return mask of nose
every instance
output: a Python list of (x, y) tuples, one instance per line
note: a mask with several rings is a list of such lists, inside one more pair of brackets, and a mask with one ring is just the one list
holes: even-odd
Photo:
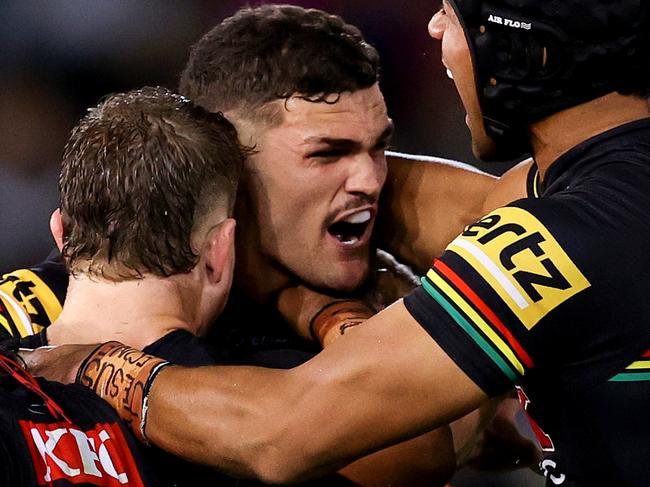
[(439, 9), (433, 16), (430, 20), (428, 24), (428, 32), (430, 36), (434, 39), (438, 40), (442, 40), (443, 34), (444, 34), (446, 18), (443, 9)]
[(359, 154), (355, 157), (346, 180), (345, 189), (348, 193), (368, 196), (376, 200), (385, 182), (387, 174), (387, 164), (385, 156), (382, 150), (381, 154)]

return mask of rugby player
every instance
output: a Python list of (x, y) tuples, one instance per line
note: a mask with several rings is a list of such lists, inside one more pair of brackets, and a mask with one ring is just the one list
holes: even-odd
[[(330, 470), (354, 457), (454, 419), (516, 383), (522, 383), (548, 456), (540, 463), (551, 485), (645, 485), (650, 471), (645, 402), (650, 398), (648, 363), (650, 309), (647, 304), (650, 262), (646, 249), (650, 236), (647, 214), (650, 210), (650, 109), (646, 101), (650, 87), (648, 3), (637, 0), (565, 0), (561, 2), (445, 0), (429, 24), (430, 35), (441, 41), (444, 64), (451, 72), (465, 108), (476, 154), (487, 159), (532, 148), (535, 163), (533, 195), (496, 210), (470, 226), (448, 246), (414, 293), (380, 313), (300, 367), (287, 371), (234, 367), (166, 368), (153, 381), (148, 398), (146, 434), (153, 443), (202, 462), (276, 482), (286, 482)], [(88, 348), (58, 350), (72, 355), (68, 364), (50, 363), (52, 376), (73, 378)], [(123, 372), (138, 374), (138, 366), (124, 363)], [(81, 369), (91, 382), (92, 371)]]
[[(117, 339), (174, 362), (190, 366), (218, 363), (218, 354), (195, 336), (204, 333), (227, 299), (233, 275), (235, 222), (232, 216), (237, 183), (244, 158), (235, 129), (223, 116), (207, 112), (182, 97), (162, 88), (148, 88), (110, 96), (87, 114), (73, 130), (64, 152), (60, 177), (61, 211), (57, 210), (51, 220), (52, 232), (71, 274), (65, 306), (53, 324), (38, 334), (25, 336), (18, 345), (28, 347)], [(3, 485), (75, 485), (176, 486), (229, 481), (211, 470), (195, 468), (137, 442), (117, 415), (87, 389), (33, 381), (16, 367), (1, 367), (15, 379), (0, 376), (1, 442)], [(157, 368), (161, 362), (158, 358), (148, 364)], [(0, 363), (12, 364), (0, 354)]]

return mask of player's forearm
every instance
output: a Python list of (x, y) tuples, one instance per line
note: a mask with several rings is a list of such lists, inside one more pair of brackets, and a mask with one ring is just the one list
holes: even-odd
[[(362, 410), (355, 404), (353, 385), (345, 386), (341, 382), (350, 382), (350, 373), (333, 371), (331, 376), (339, 375), (342, 379), (327, 379), (307, 387), (290, 385), (304, 380), (293, 381), (294, 372), (267, 370), (255, 369), (255, 386), (251, 381), (251, 377), (243, 367), (208, 367), (193, 369), (171, 367), (161, 372), (149, 396), (146, 433), (151, 442), (174, 454), (192, 461), (212, 466), (234, 476), (257, 479), (270, 484), (290, 484), (339, 470), (372, 449), (379, 448), (386, 440), (377, 438), (375, 426), (382, 423), (370, 406), (366, 409), (367, 417), (360, 427), (348, 426), (357, 414), (350, 415), (350, 409)], [(354, 481), (369, 481), (363, 465), (351, 467), (349, 478)]]
[(256, 369), (254, 374), (248, 374), (248, 367), (204, 367), (193, 369), (171, 367), (161, 373), (150, 392), (146, 432), (149, 439), (158, 446), (191, 461), (210, 465), (236, 476), (257, 478), (269, 483), (282, 483), (296, 474), (289, 471), (291, 463), (276, 460), (277, 453), (281, 450), (283, 457), (297, 459), (302, 455), (299, 451), (291, 451), (282, 441), (282, 434), (288, 427), (288, 419), (291, 413), (287, 406), (297, 401), (285, 386), (289, 383), (286, 371), (271, 369)]
[(428, 335), (412, 318), (400, 302), (379, 314), (344, 340), (338, 340), (305, 365), (286, 371), (237, 367), (208, 367), (191, 370), (170, 368), (164, 370), (155, 381), (151, 392), (146, 433), (154, 443), (184, 457), (212, 465), (237, 475), (254, 476), (270, 483), (287, 483), (334, 471), (364, 455), (431, 430), (478, 406), (485, 396), (435, 344)]
[(462, 417), (450, 424), (452, 435), (457, 467), (461, 467), (465, 465), (481, 440), (481, 436), (485, 428), (494, 416), (498, 403), (503, 399), (499, 398), (493, 398), (481, 407)]
[(425, 270), (430, 264), (433, 257), (441, 254), (448, 243), (468, 224), (478, 219), (483, 213), (484, 201), (497, 179), (466, 164), (443, 159), (420, 156), (407, 156), (397, 153), (389, 153), (389, 175), (383, 192), (378, 232), (384, 246), (420, 271)]
[(356, 461), (339, 471), (340, 474), (357, 485), (365, 487), (432, 487), (446, 485), (454, 473), (456, 463), (451, 432), (449, 426), (443, 426), (432, 431), (412, 439), (382, 450)]
[[(242, 367), (205, 367), (193, 369), (170, 367), (160, 373), (150, 394), (146, 431), (148, 439), (159, 447), (188, 460), (212, 466), (233, 476), (257, 479), (269, 484), (290, 484), (336, 471), (364, 453), (363, 447), (375, 443), (375, 439), (365, 439), (353, 429), (348, 429), (358, 442), (339, 440), (338, 431), (332, 430), (332, 424), (345, 416), (354, 401), (352, 387), (339, 384), (349, 379), (336, 379), (350, 374), (332, 371), (321, 381), (318, 376), (312, 381), (295, 369), (291, 371)], [(349, 397), (351, 401), (341, 404), (341, 397)], [(335, 395), (329, 392), (334, 389), (338, 391)]]

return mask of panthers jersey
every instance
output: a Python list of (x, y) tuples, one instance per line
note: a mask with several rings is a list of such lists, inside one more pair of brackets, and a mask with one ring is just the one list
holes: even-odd
[(496, 210), (470, 226), (452, 242), (423, 279), (421, 287), (404, 300), (408, 310), (467, 375), (492, 397), (520, 382), (520, 399), (532, 417), (534, 428), (547, 455), (540, 466), (550, 485), (600, 485), (647, 486), (650, 475), (650, 423), (646, 409), (650, 399), (650, 204), (650, 119), (629, 123), (584, 142), (559, 158), (549, 169), (543, 182), (533, 177), (532, 196)]
[(4, 275), (0, 280), (0, 338), (9, 336), (20, 338), (38, 333), (54, 321), (60, 315), (68, 283), (68, 276), (58, 252), (54, 252), (45, 262), (29, 269), (23, 269)]
[(150, 468), (152, 464), (144, 459), (135, 437), (110, 406), (91, 391), (79, 385), (65, 385), (34, 378), (20, 367), (5, 351), (0, 351), (0, 485), (30, 487), (43, 486), (68, 487), (78, 486), (139, 487), (168, 485), (156, 478)]

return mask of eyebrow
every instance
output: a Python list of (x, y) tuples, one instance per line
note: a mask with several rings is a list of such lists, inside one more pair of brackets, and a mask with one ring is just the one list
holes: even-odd
[[(361, 145), (357, 140), (342, 138), (337, 138), (315, 136), (309, 137), (303, 142), (306, 144), (326, 144), (332, 147), (344, 149), (352, 149)], [(378, 145), (383, 142), (389, 142), (395, 131), (393, 122), (391, 121), (377, 139), (373, 146)]]

